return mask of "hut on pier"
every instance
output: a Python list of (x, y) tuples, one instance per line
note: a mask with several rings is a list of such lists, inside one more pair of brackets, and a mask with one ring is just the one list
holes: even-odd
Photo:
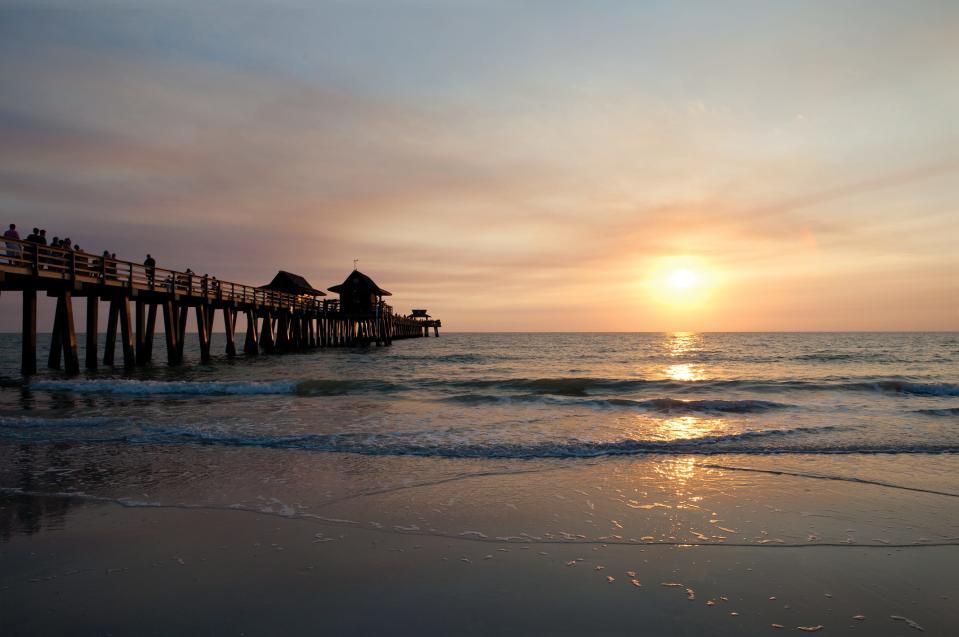
[(371, 278), (355, 269), (341, 284), (329, 287), (328, 291), (339, 294), (341, 311), (347, 314), (360, 315), (369, 315), (374, 313), (377, 305), (384, 296), (391, 296), (390, 292), (379, 287)]
[(313, 287), (303, 276), (280, 270), (270, 283), (265, 285), (259, 286), (259, 289), (269, 290), (302, 296), (309, 296), (313, 297), (322, 296), (326, 296), (326, 293)]

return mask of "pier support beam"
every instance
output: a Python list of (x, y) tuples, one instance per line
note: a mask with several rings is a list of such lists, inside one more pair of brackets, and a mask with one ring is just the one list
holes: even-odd
[(37, 310), (36, 289), (25, 289), (22, 294), (22, 350), (21, 371), (24, 376), (36, 374), (37, 369), (36, 358), (37, 335), (36, 326)]
[(210, 319), (209, 314), (210, 308), (204, 304), (196, 305), (196, 310), (195, 314), (196, 318), (201, 354), (201, 362), (210, 362)]
[(235, 330), (235, 322), (236, 314), (234, 309), (230, 307), (224, 307), (222, 311), (223, 315), (226, 338), (226, 343), (225, 352), (227, 356), (232, 357), (236, 355)]
[(142, 361), (140, 363), (141, 365), (150, 363), (152, 360), (152, 353), (154, 341), (157, 315), (157, 303), (150, 303), (147, 312), (146, 327), (144, 336)]
[(138, 365), (143, 365), (145, 361), (144, 356), (146, 320), (145, 312), (146, 308), (144, 302), (140, 299), (135, 300), (135, 314), (134, 318), (135, 332), (135, 363)]
[(280, 312), (277, 321), (277, 325), (275, 347), (278, 351), (283, 352), (288, 350), (290, 341), (289, 336), (289, 324), (287, 312), (284, 310)]
[(246, 355), (258, 355), (259, 349), (257, 338), (256, 312), (254, 308), (246, 311), (247, 324), (245, 341), (243, 350)]
[(57, 302), (54, 315), (54, 323), (51, 333), (50, 346), (47, 364), (48, 369), (60, 369), (62, 349), (63, 321), (62, 303), (59, 296)]
[(58, 316), (59, 330), (59, 342), (63, 355), (65, 372), (72, 375), (79, 374), (80, 370), (78, 351), (78, 346), (73, 313), (72, 295), (71, 291), (64, 291), (58, 297), (56, 312)]
[(164, 326), (168, 365), (174, 366), (181, 362), (177, 341), (178, 325), (176, 307), (172, 301), (165, 301), (163, 304), (163, 312)]
[(134, 337), (129, 300), (125, 297), (117, 299), (119, 310), (119, 317), (124, 363), (124, 367), (130, 368), (136, 366), (136, 357), (134, 345)]
[(177, 306), (177, 349), (178, 359), (181, 363), (183, 361), (184, 353), (186, 327), (189, 307), (186, 305)]
[(92, 294), (87, 297), (86, 309), (85, 360), (85, 367), (88, 369), (96, 369), (98, 365), (98, 330), (99, 296)]
[(114, 366), (115, 350), (119, 312), (119, 298), (111, 298), (109, 302), (108, 317), (103, 364), (106, 366)]
[(274, 343), (273, 320), (270, 312), (266, 311), (263, 318), (260, 339), (260, 346), (262, 350), (267, 353), (273, 353), (274, 349)]

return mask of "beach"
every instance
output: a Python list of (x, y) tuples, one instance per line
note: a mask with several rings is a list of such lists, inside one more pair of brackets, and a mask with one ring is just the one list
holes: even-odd
[(326, 351), (284, 357), (226, 360), (179, 369), (149, 368), (130, 374), (102, 372), (71, 379), (51, 373), (27, 381), (6, 377), (0, 419), (0, 631), (4, 634), (284, 634), (307, 631), (334, 634), (577, 634), (714, 635), (816, 632), (876, 635), (951, 634), (958, 619), (955, 568), (959, 554), (959, 443), (955, 431), (955, 335), (452, 335), (384, 348)]
[[(493, 475), (355, 499), (309, 517), (204, 508), (135, 506), (53, 496), (7, 496), (0, 503), (7, 541), (0, 546), (3, 634), (288, 634), (293, 631), (332, 634), (549, 634), (740, 635), (823, 626), (823, 634), (901, 635), (919, 631), (907, 619), (931, 634), (950, 634), (957, 618), (956, 546), (928, 546), (959, 530), (936, 514), (944, 497), (906, 495), (893, 503), (905, 518), (900, 526), (865, 514), (888, 496), (888, 488), (853, 483), (803, 484), (803, 478), (779, 476), (784, 488), (773, 497), (763, 479), (758, 484), (735, 473), (712, 470), (713, 493), (699, 500), (704, 484), (694, 469), (686, 484), (691, 498), (656, 497), (659, 507), (618, 512), (622, 534), (649, 532), (655, 537), (602, 540), (540, 536), (499, 539), (485, 535), (506, 527), (537, 530), (561, 496), (578, 501), (572, 508), (583, 518), (581, 527), (609, 526), (613, 497), (600, 491), (578, 498), (576, 476)], [(648, 483), (665, 468), (654, 461), (628, 459), (620, 469), (636, 478), (622, 490)], [(439, 496), (481, 500), (470, 511), (430, 518), (428, 505)], [(687, 519), (700, 517), (689, 500), (720, 514), (721, 525), (697, 519), (697, 528), (728, 541), (689, 539)], [(823, 522), (850, 505), (858, 508), (842, 516), (857, 528), (839, 528)], [(30, 534), (16, 528), (34, 521), (38, 528)], [(394, 519), (371, 525), (369, 516)], [(430, 530), (440, 519), (453, 526)], [(748, 486), (752, 497), (733, 493)]]

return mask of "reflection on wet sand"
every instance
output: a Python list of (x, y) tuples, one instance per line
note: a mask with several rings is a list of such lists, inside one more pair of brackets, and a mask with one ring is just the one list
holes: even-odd
[[(34, 446), (0, 447), (1, 484), (28, 493), (75, 493), (85, 497), (118, 501), (126, 506), (225, 508), (405, 534), (421, 534), (508, 543), (557, 541), (652, 544), (715, 544), (757, 546), (826, 544), (848, 546), (932, 545), (952, 542), (958, 535), (954, 520), (941, 514), (944, 494), (899, 490), (896, 485), (817, 479), (797, 473), (776, 474), (777, 458), (752, 459), (754, 464), (766, 466), (771, 473), (725, 469), (723, 457), (700, 458), (693, 456), (608, 458), (598, 462), (551, 460), (498, 462), (402, 457), (372, 457), (337, 454), (287, 453), (283, 464), (271, 463), (277, 454), (271, 450), (149, 447), (116, 447), (110, 468), (89, 463), (83, 447)], [(0, 513), (3, 537), (61, 527), (69, 521), (70, 500), (8, 496)], [(263, 469), (254, 474), (242, 470), (252, 463)]]
[(44, 530), (57, 530), (65, 527), (68, 514), (74, 501), (68, 498), (52, 497), (38, 497), (19, 495), (10, 495), (0, 494), (0, 543), (7, 542), (15, 535), (31, 535)]

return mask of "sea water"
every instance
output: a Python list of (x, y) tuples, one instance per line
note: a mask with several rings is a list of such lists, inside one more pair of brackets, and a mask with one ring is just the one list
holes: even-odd
[[(741, 541), (820, 541), (951, 542), (959, 532), (955, 506), (959, 444), (959, 333), (638, 333), (502, 334), (444, 333), (441, 337), (399, 341), (388, 347), (321, 349), (290, 355), (225, 358), (201, 365), (188, 340), (186, 365), (172, 369), (159, 362), (137, 370), (103, 369), (71, 378), (50, 370), (26, 380), (18, 375), (19, 336), (3, 335), (0, 344), (0, 487), (10, 494), (57, 493), (129, 505), (231, 508), (406, 531), (514, 539), (712, 542), (735, 540), (715, 511), (721, 498), (775, 508), (778, 494), (790, 493), (791, 517), (777, 526), (768, 516)], [(830, 503), (829, 521), (810, 531), (806, 518), (840, 481), (846, 490)], [(849, 519), (869, 528), (867, 540), (848, 532)], [(706, 518), (688, 517), (698, 507)]]

